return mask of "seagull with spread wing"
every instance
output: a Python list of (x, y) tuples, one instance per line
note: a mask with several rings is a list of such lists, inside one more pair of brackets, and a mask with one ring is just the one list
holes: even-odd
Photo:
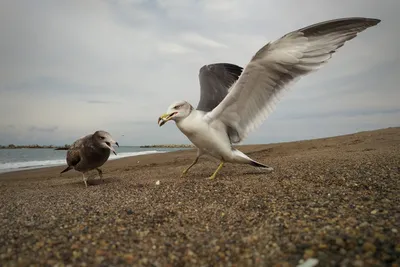
[(275, 107), (285, 89), (302, 77), (321, 68), (344, 43), (356, 37), (358, 33), (379, 23), (379, 19), (355, 17), (325, 21), (289, 33), (277, 40), (267, 44), (258, 51), (244, 69), (232, 64), (220, 63), (203, 66), (200, 70), (199, 76), (201, 91), (200, 101), (196, 110), (187, 101), (181, 101), (171, 104), (166, 112), (158, 120), (159, 127), (171, 120), (175, 121), (177, 126), (198, 149), (197, 156), (191, 165), (183, 171), (182, 175), (186, 174), (190, 168), (196, 164), (200, 156), (207, 154), (219, 159), (221, 163), (209, 179), (214, 179), (225, 162), (247, 164), (272, 170), (272, 168), (253, 160), (243, 153), (231, 146), (244, 140), (250, 132), (259, 127)]

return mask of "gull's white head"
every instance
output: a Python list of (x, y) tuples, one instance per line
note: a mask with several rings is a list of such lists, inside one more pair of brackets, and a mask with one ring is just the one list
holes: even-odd
[(110, 149), (115, 155), (117, 155), (116, 152), (112, 146), (114, 144), (118, 146), (119, 147), (118, 141), (117, 143), (108, 132), (99, 130), (101, 131), (97, 131), (93, 134), (93, 138), (95, 142), (101, 146), (101, 147)]
[(190, 114), (193, 109), (193, 108), (188, 102), (184, 101), (179, 101), (174, 103), (169, 106), (166, 113), (159, 117), (158, 122), (159, 126), (163, 125), (170, 120), (178, 121), (185, 118)]

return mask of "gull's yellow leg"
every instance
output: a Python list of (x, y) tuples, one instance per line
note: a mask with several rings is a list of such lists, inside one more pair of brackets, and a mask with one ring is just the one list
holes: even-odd
[(188, 167), (182, 172), (181, 177), (184, 177), (187, 172), (198, 162), (199, 156), (197, 156), (194, 161), (193, 161), (189, 167)]
[(218, 167), (209, 179), (211, 179), (211, 180), (215, 178), (217, 174), (223, 166), (224, 164), (224, 162), (221, 162)]

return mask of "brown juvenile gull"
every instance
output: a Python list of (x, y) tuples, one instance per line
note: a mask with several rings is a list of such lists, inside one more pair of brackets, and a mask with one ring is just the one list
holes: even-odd
[(82, 173), (84, 183), (87, 188), (87, 179), (85, 173), (91, 170), (95, 169), (99, 172), (99, 176), (102, 180), (102, 170), (98, 167), (101, 167), (108, 159), (110, 155), (111, 150), (116, 156), (117, 154), (112, 145), (115, 144), (119, 147), (118, 142), (114, 141), (112, 137), (108, 132), (104, 131), (97, 131), (93, 134), (90, 134), (79, 139), (74, 142), (71, 146), (67, 152), (66, 160), (68, 165), (69, 166), (60, 173), (61, 174), (70, 170), (73, 169)]
[(201, 155), (208, 154), (220, 160), (220, 164), (210, 179), (214, 178), (225, 162), (247, 164), (272, 170), (272, 168), (253, 160), (243, 153), (231, 146), (244, 140), (250, 132), (258, 128), (273, 110), (285, 89), (302, 77), (321, 68), (344, 43), (356, 37), (358, 33), (379, 23), (379, 19), (352, 17), (325, 21), (291, 32), (278, 39), (263, 46), (252, 58), (242, 72), (240, 67), (228, 64), (214, 64), (203, 66), (200, 70), (199, 76), (201, 91), (200, 101), (196, 110), (186, 101), (179, 101), (170, 105), (166, 113), (159, 117), (158, 124), (161, 126), (169, 120), (174, 120), (177, 126), (198, 149), (197, 156), (191, 165), (183, 171), (182, 175), (186, 174), (191, 167), (196, 164)]

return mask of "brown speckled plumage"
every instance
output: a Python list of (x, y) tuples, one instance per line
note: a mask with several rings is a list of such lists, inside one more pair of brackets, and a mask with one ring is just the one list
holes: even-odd
[(84, 174), (89, 171), (96, 169), (99, 173), (100, 178), (102, 178), (102, 172), (99, 168), (107, 161), (110, 155), (110, 151), (115, 152), (112, 147), (112, 143), (119, 144), (114, 141), (109, 133), (104, 131), (97, 131), (93, 134), (89, 134), (75, 141), (71, 146), (67, 152), (66, 159), (68, 167), (61, 172), (62, 173), (74, 169), (82, 173), (83, 175), (83, 180), (87, 186), (86, 179)]

